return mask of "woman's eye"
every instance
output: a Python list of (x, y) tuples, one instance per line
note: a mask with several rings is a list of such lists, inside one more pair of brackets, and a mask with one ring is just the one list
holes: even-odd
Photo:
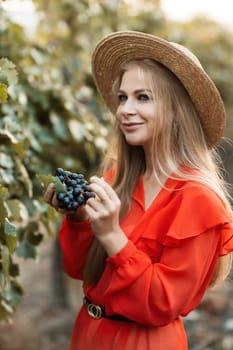
[(151, 98), (146, 94), (139, 94), (138, 96), (138, 100), (143, 101), (147, 101)]
[(123, 94), (118, 94), (118, 100), (119, 102), (123, 102), (127, 100), (127, 96)]

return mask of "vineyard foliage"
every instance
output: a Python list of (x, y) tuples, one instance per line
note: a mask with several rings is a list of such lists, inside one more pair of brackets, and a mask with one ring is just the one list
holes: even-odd
[(160, 1), (143, 1), (144, 7), (137, 11), (128, 2), (113, 0), (81, 0), (77, 1), (65, 0), (54, 2), (35, 0), (34, 4), (38, 15), (38, 23), (34, 34), (28, 33), (25, 28), (13, 22), (1, 8), (0, 51), (0, 320), (11, 319), (23, 295), (23, 288), (18, 281), (21, 272), (20, 265), (21, 259), (36, 259), (38, 255), (38, 247), (43, 241), (44, 235), (50, 235), (52, 239), (56, 233), (56, 225), (62, 219), (55, 211), (44, 203), (40, 175), (53, 174), (57, 166), (75, 172), (81, 172), (87, 177), (95, 171), (107, 146), (107, 139), (112, 123), (112, 117), (105, 109), (97, 93), (91, 76), (90, 63), (91, 53), (97, 41), (104, 35), (116, 30), (138, 30), (153, 33), (187, 45), (197, 53), (219, 88), (229, 111), (232, 110), (233, 82), (233, 61), (228, 59), (233, 56), (233, 45), (232, 34), (206, 18), (197, 18), (188, 23), (180, 24), (168, 22), (160, 8)]

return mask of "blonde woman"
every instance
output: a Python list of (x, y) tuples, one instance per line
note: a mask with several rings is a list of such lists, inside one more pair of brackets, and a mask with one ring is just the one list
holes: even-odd
[[(64, 269), (71, 277), (83, 280), (84, 301), (73, 329), (70, 350), (187, 350), (188, 346), (182, 318), (198, 306), (207, 288), (225, 279), (230, 271), (233, 246), (232, 213), (227, 190), (219, 171), (219, 161), (214, 148), (222, 137), (225, 120), (225, 113), (222, 100), (214, 84), (205, 72), (196, 57), (186, 48), (149, 34), (137, 32), (118, 32), (107, 36), (97, 45), (92, 58), (93, 76), (100, 94), (115, 119), (115, 126), (99, 177), (95, 176), (90, 179), (90, 188), (97, 195), (74, 212), (61, 211), (66, 215), (59, 233), (59, 238), (64, 258)], [(45, 201), (59, 210), (54, 188), (51, 184), (45, 192)]]

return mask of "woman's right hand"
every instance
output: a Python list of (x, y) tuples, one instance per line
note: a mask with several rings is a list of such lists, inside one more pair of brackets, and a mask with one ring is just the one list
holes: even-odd
[(46, 190), (45, 190), (43, 198), (45, 202), (51, 206), (57, 211), (64, 215), (66, 215), (73, 221), (84, 221), (88, 220), (88, 216), (86, 212), (84, 204), (77, 209), (75, 210), (69, 210), (69, 211), (58, 207), (58, 201), (56, 197), (57, 195), (55, 188), (55, 186), (52, 182), (51, 184), (49, 184)]

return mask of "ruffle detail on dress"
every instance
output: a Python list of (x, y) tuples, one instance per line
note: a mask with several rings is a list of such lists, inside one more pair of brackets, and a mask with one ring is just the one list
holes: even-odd
[(220, 230), (225, 224), (230, 224), (231, 221), (228, 215), (224, 204), (217, 194), (203, 185), (195, 186), (190, 185), (180, 190), (174, 200), (177, 208), (174, 219), (170, 225), (166, 236), (171, 238), (182, 239), (193, 237), (207, 231), (212, 228), (219, 226)]
[[(220, 255), (224, 255), (233, 250), (233, 234), (232, 221), (227, 212), (225, 205), (218, 195), (214, 191), (203, 185), (196, 182), (181, 182), (177, 187), (177, 180), (172, 187), (174, 183), (169, 183), (171, 191), (165, 189), (147, 211), (141, 221), (133, 231), (141, 230), (141, 237), (157, 241), (162, 245), (173, 247), (179, 246), (181, 240), (197, 236), (203, 233), (215, 228), (219, 229), (222, 244), (220, 251)], [(134, 232), (131, 233), (132, 240), (135, 241)]]

